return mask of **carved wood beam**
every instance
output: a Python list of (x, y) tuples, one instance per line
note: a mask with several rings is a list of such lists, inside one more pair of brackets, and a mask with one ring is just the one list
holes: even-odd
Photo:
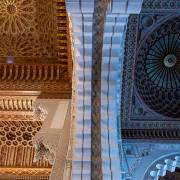
[(60, 64), (0, 64), (0, 88), (1, 90), (18, 91), (40, 91), (42, 92), (40, 96), (40, 98), (56, 98), (67, 99), (71, 98), (71, 79), (68, 73), (67, 67), (59, 65)]
[(40, 94), (42, 92), (38, 91), (0, 91), (0, 121), (25, 121), (23, 120), (32, 121), (32, 120), (34, 121), (39, 120), (35, 118), (34, 110), (35, 102), (37, 98)]
[(66, 65), (56, 64), (34, 64), (36, 63), (31, 64), (27, 63), (29, 64), (0, 64), (0, 72), (1, 70), (0, 77), (0, 81), (9, 81), (7, 82), (14, 81), (20, 81), (18, 82), (24, 81), (28, 81), (32, 82), (34, 81), (45, 82), (49, 82), (53, 81), (58, 82), (62, 80), (67, 79), (68, 71), (67, 72), (67, 67)]
[(49, 176), (51, 172), (51, 168), (32, 168), (26, 167), (28, 168), (12, 167), (0, 167), (0, 180), (2, 176), (42, 176), (49, 177)]

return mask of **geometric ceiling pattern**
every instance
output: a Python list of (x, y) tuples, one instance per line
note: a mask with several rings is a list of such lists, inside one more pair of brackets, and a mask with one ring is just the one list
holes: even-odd
[[(179, 32), (180, 20), (180, 15), (167, 21), (155, 29), (148, 36), (140, 46), (135, 69), (135, 84), (138, 92), (140, 96), (146, 104), (156, 112), (169, 117), (176, 118), (180, 118), (180, 55), (180, 36)], [(148, 22), (145, 23), (148, 24)]]
[(56, 28), (57, 23), (54, 23), (54, 19), (55, 10), (53, 7), (53, 0), (37, 0), (39, 1), (31, 0), (22, 0), (16, 1), (8, 0), (4, 0), (1, 2), (0, 15), (1, 13), (0, 24), (0, 36), (3, 37), (0, 50), (0, 56), (4, 57), (8, 56), (19, 57), (52, 57), (57, 53), (55, 43), (56, 45), (56, 41), (57, 31), (53, 30), (58, 28)]
[(4, 89), (8, 93), (1, 96), (0, 109), (0, 179), (25, 179), (37, 179), (48, 180), (50, 175), (52, 166), (44, 158), (34, 163), (34, 158), (35, 150), (32, 144), (32, 139), (41, 128), (43, 123), (40, 119), (33, 117), (33, 108), (35, 100), (31, 101), (31, 98), (26, 98), (22, 91), (38, 92), (36, 98), (62, 98), (66, 99), (71, 97), (71, 70), (72, 66), (70, 49), (68, 44), (70, 44), (67, 15), (64, 0), (2, 0), (0, 4), (0, 37), (1, 41), (0, 46), (0, 88), (3, 93)]
[[(32, 139), (35, 135), (41, 128), (42, 124), (42, 122), (38, 121), (24, 122), (26, 121), (0, 121), (0, 138), (1, 136), (0, 143), (0, 165), (1, 169), (0, 172), (0, 179), (6, 179), (8, 175), (9, 177), (11, 174), (11, 179), (16, 178), (19, 176), (25, 176), (24, 180), (25, 179), (35, 176), (42, 176), (42, 179), (47, 179), (49, 176), (51, 172), (51, 165), (44, 159), (39, 160), (38, 162), (34, 162), (34, 158), (35, 150), (32, 144)], [(13, 171), (17, 173), (13, 174)]]
[(0, 46), (0, 70), (1, 68), (0, 77), (0, 90), (37, 90), (42, 91), (40, 97), (53, 98), (71, 98), (71, 79), (72, 65), (70, 47), (71, 42), (69, 35), (67, 14), (64, 0), (55, 0), (57, 1), (49, 0), (2, 0), (0, 7), (0, 37), (1, 41)]
[[(165, 9), (163, 9), (163, 1), (161, 5), (162, 11), (155, 10), (151, 9), (156, 7), (156, 2), (150, 0), (145, 3), (150, 9), (142, 9), (142, 12), (138, 15), (131, 15), (128, 22), (125, 46), (123, 81), (123, 91), (121, 108), (122, 114), (122, 136), (126, 139), (152, 139), (150, 140), (161, 139), (180, 139), (179, 131), (180, 127), (179, 121), (180, 119), (180, 60), (180, 37), (179, 33), (180, 17), (178, 13), (173, 13), (173, 8), (178, 8), (179, 5), (171, 7), (172, 3), (167, 4), (165, 8), (172, 9), (171, 13), (165, 13)], [(152, 6), (148, 6), (148, 2), (152, 2)]]
[[(33, 176), (37, 176), (43, 179), (47, 179), (51, 172), (51, 165), (44, 159), (39, 160), (38, 162), (34, 162), (34, 158), (35, 150), (32, 143), (32, 139), (41, 128), (43, 123), (40, 117), (41, 114), (36, 107), (35, 104), (37, 97), (40, 93), (38, 92), (25, 92), (1, 91), (0, 94), (0, 179), (6, 180), (9, 176), (10, 179), (15, 179), (20, 176), (23, 180), (28, 178), (33, 179)], [(33, 110), (36, 108), (36, 111)]]

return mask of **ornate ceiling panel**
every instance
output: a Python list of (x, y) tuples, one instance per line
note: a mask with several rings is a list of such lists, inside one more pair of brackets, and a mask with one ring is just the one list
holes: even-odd
[[(38, 176), (43, 178), (48, 179), (49, 175), (50, 175), (51, 167), (48, 162), (44, 159), (40, 159), (38, 162), (34, 162), (34, 156), (35, 150), (32, 144), (32, 139), (35, 135), (41, 128), (44, 115), (43, 111), (35, 103), (36, 100), (40, 92), (36, 91), (32, 92), (33, 91), (0, 91), (0, 168), (0, 179), (7, 179), (11, 177), (11, 179), (18, 179), (18, 176), (27, 179), (28, 176), (32, 179)], [(43, 175), (43, 171), (47, 170), (47, 172)]]
[[(124, 138), (151, 139), (179, 139), (179, 135), (178, 132), (180, 127), (179, 122), (180, 118), (179, 109), (180, 101), (179, 97), (180, 79), (180, 68), (179, 59), (180, 55), (179, 52), (180, 48), (179, 43), (180, 39), (179, 30), (179, 15), (175, 13), (164, 13), (165, 8), (162, 13), (158, 13), (156, 8), (154, 14), (147, 9), (144, 3), (144, 8), (139, 16), (133, 15), (129, 16), (129, 24), (127, 30), (125, 53), (124, 69), (125, 69), (123, 76), (124, 82), (123, 88), (122, 111), (122, 127), (123, 129), (122, 134)], [(152, 6), (154, 6), (154, 1), (147, 0)], [(172, 3), (168, 4), (169, 9), (171, 9)], [(176, 2), (174, 8), (178, 8)]]
[(39, 1), (29, 0), (22, 0), (18, 1), (6, 0), (1, 1), (1, 7), (0, 11), (1, 17), (1, 25), (0, 23), (1, 34), (0, 36), (3, 37), (3, 43), (1, 43), (1, 48), (0, 55), (2, 56), (29, 57), (53, 56), (55, 54), (54, 43), (55, 39), (54, 39), (56, 32), (52, 31), (55, 26), (53, 23), (53, 12), (54, 14), (53, 4), (52, 0), (48, 1), (44, 1), (38, 0)]
[[(57, 42), (57, 37), (58, 23), (65, 24), (66, 26), (66, 14), (63, 15), (63, 22), (58, 22), (56, 15), (56, 5), (53, 0), (36, 0), (38, 1), (32, 0), (2, 0), (1, 4), (0, 13), (0, 33), (1, 41), (0, 52), (0, 56), (5, 57), (9, 56), (18, 57), (57, 57), (58, 53)], [(61, 34), (67, 35), (67, 31)], [(57, 6), (58, 9), (58, 3)]]
[[(0, 121), (0, 139), (1, 137), (0, 144), (0, 164), (1, 168), (4, 168), (4, 170), (0, 172), (0, 178), (5, 175), (12, 175), (14, 170), (16, 171), (16, 175), (30, 175), (29, 173), (25, 174), (24, 170), (28, 168), (32, 168), (31, 171), (35, 171), (34, 167), (35, 168), (39, 168), (39, 171), (37, 171), (37, 174), (42, 175), (42, 173), (40, 173), (43, 169), (44, 168), (48, 168), (50, 173), (51, 166), (49, 164), (45, 159), (41, 159), (41, 160), (37, 162), (33, 162), (35, 150), (33, 146), (32, 145), (32, 139), (35, 135), (40, 129), (42, 125), (42, 122), (38, 121), (25, 121), (27, 122), (21, 121)], [(19, 172), (18, 169), (13, 169), (12, 167), (16, 168), (17, 167), (19, 168)], [(11, 168), (12, 171), (11, 171), (7, 168)]]
[(0, 36), (1, 40), (0, 49), (0, 89), (5, 90), (5, 89), (12, 90), (38, 90), (42, 91), (42, 95), (39, 97), (52, 98), (71, 98), (71, 69), (72, 63), (71, 59), (70, 44), (71, 44), (69, 35), (67, 15), (64, 0), (11, 0), (2, 0), (0, 7)]
[[(145, 103), (151, 108), (155, 111), (166, 116), (174, 118), (180, 118), (180, 108), (179, 110), (180, 102), (180, 60), (180, 36), (179, 32), (180, 22), (180, 17), (178, 16), (167, 21), (155, 29), (145, 39), (140, 46), (136, 64), (135, 73), (135, 78), (136, 86), (138, 93)], [(150, 16), (152, 19), (154, 18)]]
[[(1, 121), (0, 124), (0, 130), (1, 138), (0, 145), (2, 146), (1, 151), (5, 152), (2, 150), (8, 148), (12, 149), (13, 148), (15, 152), (15, 146), (23, 146), (28, 147), (32, 146), (32, 138), (40, 129), (42, 125), (42, 123), (37, 121), (33, 122), (16, 121), (18, 122), (12, 121), (14, 122)], [(4, 159), (7, 157), (6, 156), (2, 156), (1, 162), (2, 164), (0, 165), (7, 165), (11, 163), (8, 159)], [(22, 160), (21, 158), (18, 160)], [(18, 152), (18, 153), (22, 154), (19, 152)], [(3, 155), (3, 153), (0, 154)], [(16, 160), (15, 163), (16, 165)], [(16, 152), (15, 153), (16, 155)], [(5, 163), (2, 163), (3, 162)], [(18, 165), (18, 162), (17, 163)]]

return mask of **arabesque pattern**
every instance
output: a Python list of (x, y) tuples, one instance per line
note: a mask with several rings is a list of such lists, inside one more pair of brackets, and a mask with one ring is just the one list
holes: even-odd
[(2, 0), (0, 6), (0, 30), (5, 34), (17, 34), (22, 33), (26, 31), (32, 31), (32, 33), (35, 29), (35, 27), (31, 26), (34, 24), (35, 20), (35, 16), (36, 10), (34, 4), (35, 6), (35, 1), (33, 0)]

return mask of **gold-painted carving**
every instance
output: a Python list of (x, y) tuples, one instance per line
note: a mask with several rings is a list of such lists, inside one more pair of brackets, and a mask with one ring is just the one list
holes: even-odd
[(67, 62), (67, 26), (66, 15), (65, 2), (61, 2), (50, 0), (2, 0), (0, 4), (0, 36), (1, 40), (0, 49), (0, 56), (3, 57), (38, 57), (42, 58), (46, 57), (51, 58), (56, 58), (56, 62), (57, 61)]
[(7, 34), (16, 34), (22, 33), (26, 31), (34, 31), (34, 27), (32, 26), (35, 21), (35, 17), (36, 11), (34, 7), (35, 2), (33, 1), (35, 0), (1, 0), (0, 9), (0, 29), (2, 33)]
[(0, 167), (0, 176), (5, 175), (13, 176), (11, 175), (20, 176), (49, 176), (51, 172), (51, 168), (27, 168), (29, 167), (24, 168), (10, 167), (4, 168)]

